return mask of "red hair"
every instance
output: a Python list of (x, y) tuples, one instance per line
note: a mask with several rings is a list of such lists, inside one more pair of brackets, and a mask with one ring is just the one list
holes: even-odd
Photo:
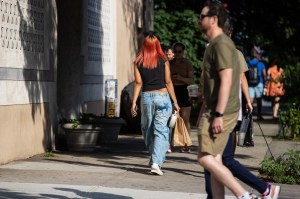
[(160, 57), (161, 57), (165, 60), (167, 60), (167, 59), (161, 47), (159, 40), (155, 36), (151, 35), (152, 36), (148, 36), (145, 38), (140, 51), (134, 63), (135, 64), (139, 66), (142, 62), (144, 68), (148, 68), (152, 69), (157, 67), (158, 59)]

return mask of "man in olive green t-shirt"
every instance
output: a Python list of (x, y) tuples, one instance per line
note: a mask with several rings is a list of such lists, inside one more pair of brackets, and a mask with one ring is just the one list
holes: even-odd
[(229, 37), (224, 34), (222, 29), (228, 16), (222, 4), (215, 2), (207, 2), (201, 11), (199, 21), (200, 29), (204, 36), (208, 40), (209, 45), (206, 49), (204, 56), (202, 70), (202, 77), (204, 88), (204, 101), (205, 107), (203, 107), (204, 111), (199, 123), (198, 138), (199, 142), (198, 163), (211, 173), (211, 181), (213, 193), (213, 198), (224, 198), (224, 186), (231, 190), (236, 197), (246, 199), (252, 198), (251, 194), (244, 189), (233, 176), (231, 172), (222, 164), (221, 158), (230, 133), (234, 128), (236, 123), (240, 105), (239, 101), (240, 69), (238, 62), (238, 56), (235, 45)]

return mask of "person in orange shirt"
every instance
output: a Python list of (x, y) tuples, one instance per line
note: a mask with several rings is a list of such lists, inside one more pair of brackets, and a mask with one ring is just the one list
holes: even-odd
[(284, 87), (283, 89), (284, 83), (283, 85), (284, 73), (283, 68), (277, 65), (277, 62), (275, 58), (274, 61), (273, 60), (270, 69), (269, 67), (267, 72), (268, 78), (268, 82), (266, 85), (266, 89), (267, 91), (266, 96), (268, 96), (272, 98), (272, 105), (273, 119), (278, 119), (278, 113), (280, 97), (284, 95)]

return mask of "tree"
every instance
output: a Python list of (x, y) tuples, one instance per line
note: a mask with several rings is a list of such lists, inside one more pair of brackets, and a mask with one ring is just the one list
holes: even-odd
[[(168, 7), (167, 1), (165, 2), (162, 1), (158, 4), (156, 1), (154, 16), (154, 25), (155, 33), (160, 40), (162, 45), (168, 46), (172, 46), (176, 42), (181, 42), (185, 44), (187, 48), (185, 56), (192, 62), (196, 73), (195, 75), (197, 84), (199, 79), (201, 69), (200, 69), (202, 62), (201, 62), (204, 50), (205, 44), (206, 43), (201, 36), (200, 30), (198, 24), (198, 20), (196, 12), (190, 9), (179, 9), (177, 10), (172, 7)], [(183, 4), (185, 2), (180, 2)], [(174, 3), (178, 6), (178, 4)]]
[(280, 4), (273, 1), (265, 0), (252, 0), (254, 1), (242, 0), (237, 1), (231, 0), (226, 0), (227, 8), (235, 19), (235, 28), (234, 41), (238, 44), (248, 49), (255, 43), (263, 47), (268, 55), (278, 58), (283, 65), (290, 64), (296, 64), (299, 60), (300, 50), (299, 48), (300, 38), (298, 37), (300, 29), (300, 25), (297, 21), (299, 18), (300, 7), (299, 0), (280, 1)]
[[(267, 0), (223, 0), (223, 2), (230, 14), (234, 19), (234, 30), (233, 40), (235, 41), (236, 45), (242, 47), (247, 52), (253, 44), (261, 45), (265, 50), (266, 54), (277, 57), (281, 61), (283, 65), (288, 64), (294, 64), (299, 62), (300, 50), (300, 37), (298, 37), (300, 29), (300, 23), (297, 21), (300, 17), (300, 0), (293, 0), (276, 2)], [(177, 23), (179, 19), (180, 21), (183, 20), (184, 15), (180, 16), (184, 10), (192, 12), (197, 16), (199, 14), (204, 1), (194, 0), (184, 1), (186, 0), (155, 0), (155, 15), (163, 14), (160, 16), (155, 16), (155, 27), (160, 27), (163, 22), (164, 23)], [(178, 29), (184, 28), (179, 25), (187, 25), (180, 23), (178, 24), (170, 24), (168, 31), (170, 31), (169, 36), (177, 32)], [(175, 13), (179, 13), (179, 18), (175, 20), (172, 15)], [(160, 18), (160, 22), (156, 20)], [(196, 37), (201, 37), (200, 34)], [(169, 15), (168, 18), (165, 14)]]
[[(280, 65), (285, 67), (288, 83), (286, 88), (287, 94), (286, 99), (295, 94), (291, 91), (299, 91), (298, 81), (294, 77), (300, 77), (300, 48), (300, 36), (299, 38), (300, 24), (298, 21), (300, 17), (300, 0), (293, 0), (276, 2), (268, 0), (222, 0), (223, 4), (225, 5), (234, 21), (234, 33), (232, 38), (237, 46), (242, 49), (247, 57), (253, 44), (261, 46), (265, 51), (264, 57), (276, 57)], [(203, 5), (204, 1), (194, 0), (155, 0), (154, 25), (155, 31), (161, 40), (162, 44), (167, 45), (171, 45), (176, 41), (183, 41), (187, 46), (187, 58), (192, 60), (196, 73), (196, 77), (199, 77), (201, 62), (206, 43), (201, 37), (197, 21), (197, 17)]]
[(153, 23), (154, 19), (153, 12), (154, 4), (154, 0), (145, 0), (144, 3), (144, 14), (145, 30), (146, 32), (151, 31), (153, 31)]

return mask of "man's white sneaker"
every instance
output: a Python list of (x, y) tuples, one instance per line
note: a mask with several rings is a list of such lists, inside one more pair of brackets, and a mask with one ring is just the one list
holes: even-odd
[(279, 194), (281, 189), (281, 187), (277, 185), (272, 185), (269, 187), (271, 187), (268, 195), (264, 196), (263, 195), (263, 199), (278, 199)]
[(163, 173), (158, 165), (159, 164), (153, 163), (151, 166), (151, 171), (149, 171), (153, 174), (162, 176), (163, 174)]
[(250, 198), (251, 199), (263, 199), (261, 198), (256, 195), (252, 193), (249, 194)]

